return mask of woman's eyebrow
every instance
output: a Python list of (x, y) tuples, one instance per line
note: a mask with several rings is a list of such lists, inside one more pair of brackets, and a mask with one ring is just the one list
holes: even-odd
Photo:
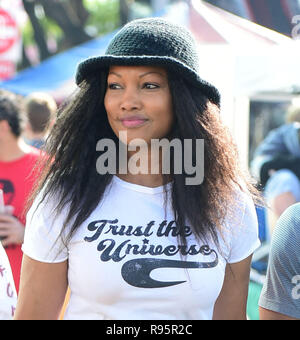
[[(151, 71), (140, 75), (139, 78), (141, 78), (147, 75), (152, 74), (157, 74), (163, 77), (165, 77), (165, 75), (157, 71)], [(122, 78), (122, 75), (119, 74), (113, 71), (109, 72), (109, 75), (113, 74), (114, 75), (120, 78)]]
[(141, 78), (147, 75), (152, 74), (157, 74), (163, 77), (165, 77), (165, 75), (157, 71), (149, 71), (151, 72), (147, 72), (139, 76), (139, 78)]
[(109, 75), (113, 74), (114, 75), (115, 75), (120, 78), (121, 78), (123, 77), (119, 74), (115, 72), (111, 71), (110, 73), (109, 71)]

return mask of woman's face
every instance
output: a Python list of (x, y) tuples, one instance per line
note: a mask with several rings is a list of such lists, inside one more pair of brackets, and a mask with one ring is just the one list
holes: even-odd
[(104, 103), (107, 113), (109, 122), (115, 134), (119, 137), (119, 133), (124, 130), (127, 134), (127, 140), (122, 140), (122, 142), (128, 144), (134, 139), (142, 139), (149, 145), (152, 139), (160, 139), (166, 137), (169, 133), (172, 127), (173, 119), (172, 100), (168, 82), (167, 73), (164, 68), (148, 66), (112, 66), (109, 70), (106, 93)]

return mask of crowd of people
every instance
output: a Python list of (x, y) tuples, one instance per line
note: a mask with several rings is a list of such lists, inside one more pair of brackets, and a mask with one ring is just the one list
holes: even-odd
[[(13, 290), (17, 289), (13, 295), (14, 299), (19, 289), (20, 273), (23, 254), (21, 248), (24, 238), (26, 220), (25, 211), (26, 203), (29, 196), (37, 179), (35, 168), (42, 152), (39, 149), (44, 143), (55, 117), (57, 106), (55, 101), (50, 95), (43, 93), (34, 93), (29, 96), (24, 98), (13, 93), (2, 90), (0, 92), (0, 188), (2, 196), (2, 206), (0, 210), (0, 237), (2, 246), (5, 248), (6, 254), (1, 248), (1, 258), (0, 265), (2, 269), (0, 280), (3, 286), (1, 290), (0, 309), (3, 313), (3, 307), (7, 308), (8, 304), (4, 302), (5, 298), (12, 299), (8, 285)], [(8, 314), (12, 317), (11, 308), (9, 308)], [(13, 277), (8, 273), (11, 269)]]
[[(167, 319), (171, 320), (196, 319), (247, 319), (246, 308), (252, 255), (260, 245), (256, 205), (265, 205), (261, 193), (239, 164), (237, 151), (230, 134), (220, 118), (220, 92), (211, 84), (200, 78), (198, 71), (199, 57), (194, 39), (188, 30), (163, 19), (151, 18), (132, 21), (123, 27), (110, 43), (105, 54), (85, 60), (78, 67), (76, 75), (78, 90), (60, 109), (49, 95), (36, 92), (25, 98), (5, 91), (0, 91), (0, 188), (3, 194), (2, 207), (0, 198), (0, 239), (5, 251), (0, 248), (0, 318), (5, 319), (58, 319), (69, 290), (68, 306), (64, 314), (64, 319)], [(300, 220), (300, 184), (298, 167), (300, 159), (300, 124), (293, 121), (271, 133), (257, 150), (252, 166), (252, 171), (264, 188), (266, 208), (274, 214), (269, 218), (271, 247), (267, 276), (260, 300), (261, 319), (300, 319)], [(180, 173), (171, 165), (168, 173), (163, 172), (164, 152), (159, 153), (157, 172), (150, 171), (153, 160), (149, 146), (153, 139), (173, 141), (205, 140), (204, 181), (199, 185), (187, 185), (186, 180), (191, 175), (183, 165)], [(124, 171), (120, 163), (114, 173), (99, 174), (96, 165), (104, 158), (109, 165), (111, 155), (97, 146), (98, 141), (104, 139), (116, 144), (118, 156), (123, 148), (127, 150), (126, 169), (131, 168), (133, 159), (147, 159), (146, 172)], [(191, 143), (190, 149), (180, 149), (184, 160), (189, 157), (197, 163), (198, 157)]]

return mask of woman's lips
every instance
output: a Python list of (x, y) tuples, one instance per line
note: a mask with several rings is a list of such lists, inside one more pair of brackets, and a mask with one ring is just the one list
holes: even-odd
[(148, 119), (138, 118), (127, 118), (125, 119), (121, 119), (121, 121), (124, 127), (129, 128), (134, 128), (139, 127), (143, 125), (148, 122)]

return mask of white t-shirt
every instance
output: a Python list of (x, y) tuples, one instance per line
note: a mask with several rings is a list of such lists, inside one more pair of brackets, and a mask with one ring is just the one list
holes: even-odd
[[(83, 223), (66, 246), (59, 235), (64, 217), (63, 214), (53, 221), (53, 203), (49, 200), (42, 203), (34, 215), (38, 197), (28, 214), (23, 250), (26, 255), (41, 262), (62, 262), (68, 260), (68, 277), (71, 294), (70, 300), (64, 319), (156, 320), (211, 319), (215, 302), (221, 290), (224, 278), (226, 262), (232, 263), (241, 261), (253, 253), (260, 243), (258, 237), (258, 224), (255, 209), (251, 199), (244, 194), (239, 194), (241, 211), (235, 223), (226, 223), (223, 234), (224, 242), (220, 239), (222, 256), (213, 242), (199, 243), (191, 233), (191, 228), (187, 226), (185, 231), (188, 241), (187, 246), (178, 245), (174, 216), (169, 201), (165, 215), (163, 187), (151, 188), (128, 183), (115, 176), (107, 191), (104, 198), (85, 223)], [(172, 188), (170, 183), (166, 189)]]
[(17, 295), (13, 278), (10, 265), (5, 251), (0, 241), (0, 320), (8, 320), (12, 319), (15, 311), (17, 299)]

